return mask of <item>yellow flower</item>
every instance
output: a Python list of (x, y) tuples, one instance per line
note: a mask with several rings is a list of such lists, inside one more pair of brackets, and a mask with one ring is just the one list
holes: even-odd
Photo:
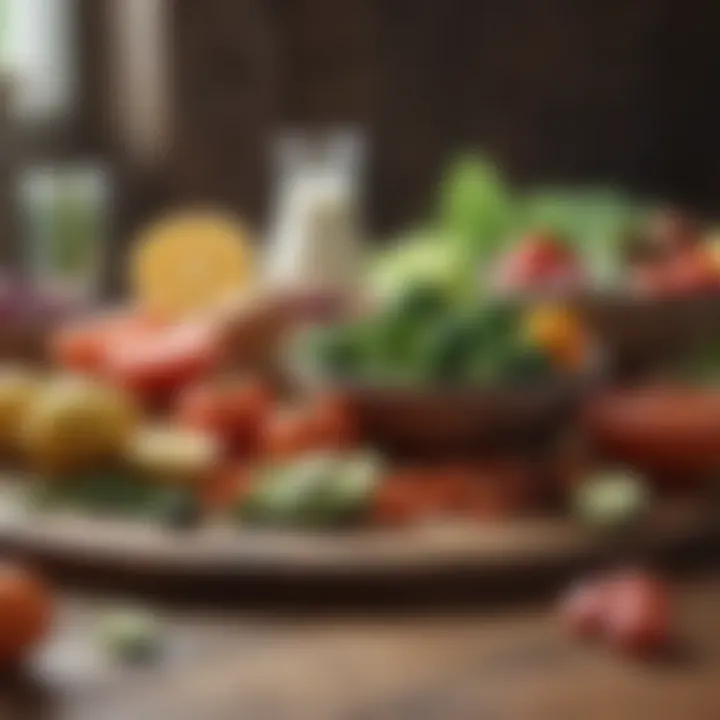
[(524, 330), (526, 338), (535, 346), (545, 351), (556, 362), (559, 367), (570, 370), (576, 370), (580, 368), (587, 358), (589, 344), (587, 331), (582, 321), (576, 312), (564, 305), (554, 304), (537, 306), (530, 311), (525, 319)]

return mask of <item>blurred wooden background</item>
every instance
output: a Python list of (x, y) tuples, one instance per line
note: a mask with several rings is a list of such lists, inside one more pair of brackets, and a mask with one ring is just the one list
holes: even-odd
[(160, 164), (137, 167), (113, 135), (112, 22), (108, 15), (109, 0), (76, 0), (80, 11), (80, 93), (75, 120), (65, 146), (67, 152), (111, 156), (122, 180), (121, 234), (161, 206), (192, 200), (226, 202), (256, 221), (265, 215), (268, 184), (268, 140), (279, 126), (289, 123), (358, 122), (366, 129), (372, 147), (370, 217), (378, 230), (389, 230), (427, 212), (443, 164), (460, 148), (488, 147), (519, 181), (588, 179), (620, 182), (634, 189), (685, 202), (712, 214), (720, 197), (720, 107), (716, 90), (720, 76), (720, 4), (715, 0), (611, 0), (599, 2), (572, 0), (221, 0), (166, 0), (171, 76), (172, 145)]

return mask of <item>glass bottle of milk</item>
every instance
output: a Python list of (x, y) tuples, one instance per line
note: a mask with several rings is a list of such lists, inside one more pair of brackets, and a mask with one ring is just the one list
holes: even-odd
[(318, 135), (298, 133), (284, 135), (277, 141), (276, 158), (278, 165), (275, 204), (273, 212), (268, 263), (268, 279), (271, 284), (310, 292), (348, 294), (356, 288), (361, 274), (363, 259), (361, 221), (361, 170), (364, 148), (362, 139), (356, 132), (336, 131)]

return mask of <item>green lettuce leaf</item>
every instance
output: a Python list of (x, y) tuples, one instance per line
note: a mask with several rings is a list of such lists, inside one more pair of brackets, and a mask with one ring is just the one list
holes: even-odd
[(516, 219), (516, 210), (513, 194), (496, 166), (484, 157), (477, 155), (468, 155), (460, 158), (451, 164), (441, 183), (439, 212), (441, 226), (453, 236), (459, 238), (463, 245), (472, 249), (479, 264), (485, 263), (496, 253), (512, 230)]

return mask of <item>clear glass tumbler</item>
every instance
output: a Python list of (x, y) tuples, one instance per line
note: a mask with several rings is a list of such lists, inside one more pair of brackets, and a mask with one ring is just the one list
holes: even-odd
[(91, 298), (99, 294), (108, 237), (111, 206), (111, 186), (109, 173), (100, 165), (59, 165), (53, 166), (29, 167), (19, 175), (19, 200), (22, 242), (25, 253), (25, 263), (31, 277), (39, 284), (57, 286), (80, 296)]

